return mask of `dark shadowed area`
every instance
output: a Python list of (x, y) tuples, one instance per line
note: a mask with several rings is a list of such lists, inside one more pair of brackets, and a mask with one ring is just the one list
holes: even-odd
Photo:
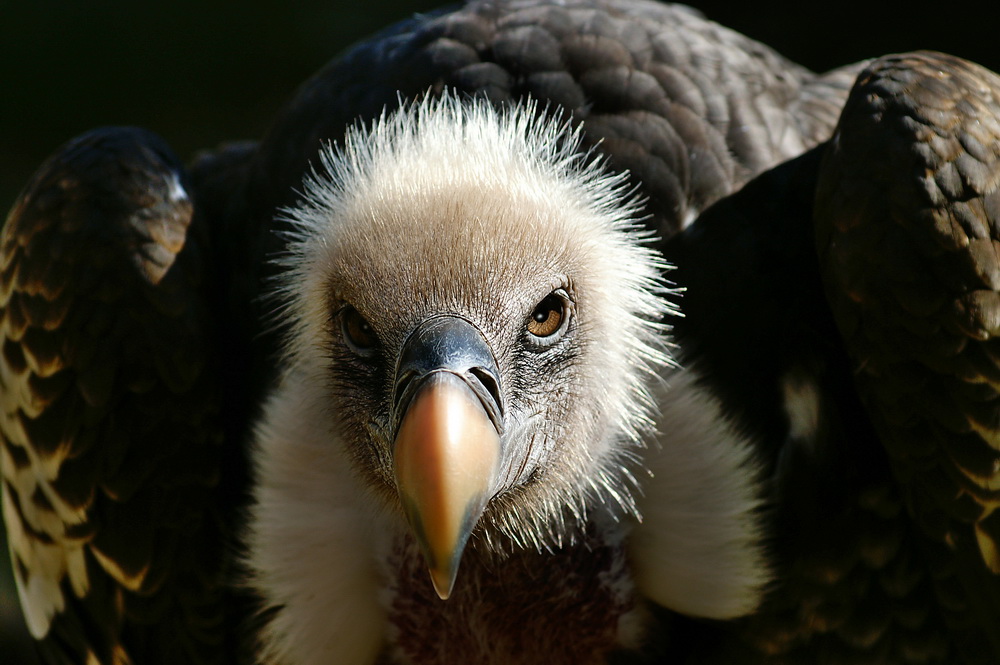
[[(399, 19), (440, 5), (433, 0), (376, 0), (363, 4), (351, 1), (293, 0), (273, 4), (177, 0), (148, 2), (41, 0), (5, 3), (0, 22), (0, 205), (6, 211), (39, 162), (66, 140), (93, 127), (112, 124), (139, 125), (160, 133), (184, 160), (223, 141), (260, 137), (274, 113), (300, 82), (348, 45)], [(925, 5), (911, 2), (902, 14), (895, 4), (853, 0), (819, 3), (784, 0), (741, 3), (723, 0), (694, 2), (708, 17), (769, 44), (785, 55), (817, 71), (886, 53), (919, 49), (944, 50), (1000, 70), (1000, 53), (995, 36), (1000, 4), (981, 0)], [(0, 559), (0, 662), (9, 665), (31, 664), (25, 642), (4, 542)]]

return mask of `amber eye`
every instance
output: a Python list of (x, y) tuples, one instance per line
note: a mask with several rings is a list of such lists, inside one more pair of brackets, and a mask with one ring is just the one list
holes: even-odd
[(534, 337), (536, 342), (549, 343), (555, 341), (559, 333), (565, 329), (569, 313), (566, 296), (560, 291), (555, 291), (547, 296), (536, 305), (527, 322), (527, 331)]
[(350, 306), (346, 306), (341, 312), (341, 326), (344, 337), (349, 347), (356, 353), (363, 356), (371, 355), (378, 344), (377, 336), (369, 323), (357, 310)]

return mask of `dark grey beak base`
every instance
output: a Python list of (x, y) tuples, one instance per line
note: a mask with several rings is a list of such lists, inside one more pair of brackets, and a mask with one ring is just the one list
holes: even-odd
[(442, 315), (425, 320), (409, 336), (401, 349), (397, 364), (393, 396), (393, 426), (396, 433), (413, 397), (430, 376), (439, 372), (451, 372), (465, 382), (479, 400), (500, 436), (503, 430), (504, 405), (496, 360), (489, 343), (476, 326), (464, 318), (453, 315)]

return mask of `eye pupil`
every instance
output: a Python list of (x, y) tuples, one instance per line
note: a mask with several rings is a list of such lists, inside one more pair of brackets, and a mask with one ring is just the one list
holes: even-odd
[(342, 313), (342, 331), (347, 344), (357, 353), (364, 355), (370, 353), (378, 343), (373, 329), (366, 319), (352, 307), (346, 307)]
[(561, 330), (567, 313), (565, 299), (556, 293), (552, 293), (538, 303), (531, 315), (527, 327), (528, 332), (536, 338), (550, 338)]

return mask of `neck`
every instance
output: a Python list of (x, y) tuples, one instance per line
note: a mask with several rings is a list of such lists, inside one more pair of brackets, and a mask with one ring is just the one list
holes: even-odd
[(523, 549), (504, 555), (486, 552), (484, 548), (472, 548), (464, 555), (453, 595), (445, 602), (436, 597), (418, 547), (407, 533), (396, 538), (386, 564), (388, 587), (386, 611), (390, 630), (389, 662), (421, 664), (465, 662), (487, 665), (506, 663), (543, 663), (547, 665), (605, 663), (609, 653), (639, 641), (643, 614), (630, 579), (623, 545), (626, 526), (610, 532), (590, 530), (572, 544), (545, 553)]

